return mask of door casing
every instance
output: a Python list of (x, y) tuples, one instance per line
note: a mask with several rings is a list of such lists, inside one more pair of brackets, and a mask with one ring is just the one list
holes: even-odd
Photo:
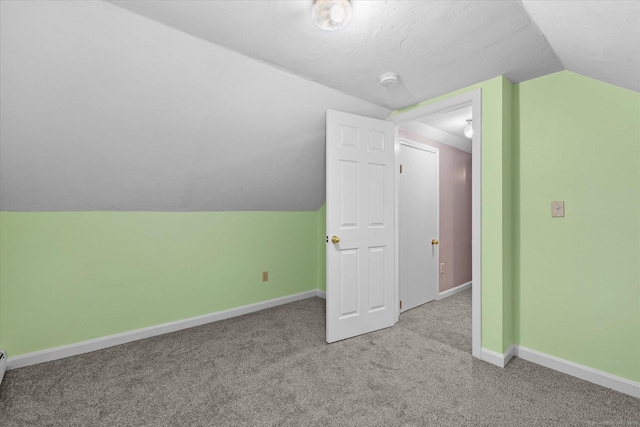
[[(388, 120), (399, 126), (405, 123), (411, 122), (429, 115), (471, 103), (474, 131), (472, 139), (472, 355), (477, 358), (482, 359), (482, 303), (481, 299), (482, 291), (482, 153), (482, 89), (477, 89), (442, 100), (407, 111), (391, 115)], [(396, 136), (395, 146), (396, 160), (396, 174), (399, 174), (399, 141)], [(398, 218), (398, 179), (396, 179), (396, 198), (395, 202), (396, 218)], [(398, 253), (396, 253), (396, 297), (398, 296)], [(396, 252), (399, 248), (397, 239), (399, 235), (398, 224), (396, 220)], [(396, 322), (398, 321), (400, 312), (398, 303), (396, 306)]]

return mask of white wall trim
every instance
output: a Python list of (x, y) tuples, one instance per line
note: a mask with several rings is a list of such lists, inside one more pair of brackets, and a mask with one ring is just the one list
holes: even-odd
[[(424, 116), (466, 104), (471, 103), (474, 128), (472, 143), (472, 280), (474, 285), (472, 289), (472, 356), (483, 360), (482, 337), (482, 213), (482, 89), (479, 88), (426, 105), (392, 115), (387, 119), (399, 126), (418, 119)], [(398, 233), (397, 220), (396, 222), (396, 237)], [(396, 199), (396, 218), (398, 208)], [(396, 151), (399, 145), (396, 141)], [(398, 165), (396, 160), (396, 171)], [(398, 310), (398, 303), (395, 308)], [(396, 251), (396, 261), (398, 255)]]
[(511, 345), (504, 354), (500, 354), (485, 348), (481, 348), (481, 358), (482, 360), (499, 367), (504, 368), (515, 354), (515, 346)]
[(58, 347), (21, 355), (7, 358), (7, 369), (14, 369), (90, 352), (142, 339), (177, 331), (247, 314), (317, 296), (323, 297), (319, 293), (325, 294), (318, 290), (313, 290), (243, 306), (167, 323), (98, 338)]
[(640, 398), (640, 383), (636, 382), (566, 360), (524, 347), (519, 346), (515, 346), (515, 356), (540, 365), (581, 379), (638, 398)]
[(464, 283), (455, 287), (442, 292), (438, 293), (436, 300), (441, 300), (445, 298), (449, 297), (466, 289), (472, 286), (472, 281), (468, 281), (470, 282)]
[(399, 241), (399, 196), (399, 181), (398, 176), (400, 161), (400, 146), (399, 129), (397, 125), (395, 126), (394, 145), (394, 163), (395, 171), (393, 175), (394, 177), (394, 259), (394, 287), (395, 323), (399, 323), (400, 307), (400, 291), (399, 268), (399, 250), (400, 246)]
[(315, 290), (315, 296), (326, 300), (326, 293), (327, 292), (316, 289), (318, 290)]
[(472, 153), (472, 142), (468, 139), (464, 139), (454, 135), (418, 121), (407, 123), (402, 125), (402, 128), (410, 132), (416, 133), (436, 141), (463, 151), (468, 153)]
[(521, 346), (511, 345), (504, 354), (500, 354), (482, 347), (482, 360), (499, 367), (504, 368), (514, 356), (551, 369), (631, 396), (640, 398), (640, 383), (636, 382), (601, 371), (547, 354)]

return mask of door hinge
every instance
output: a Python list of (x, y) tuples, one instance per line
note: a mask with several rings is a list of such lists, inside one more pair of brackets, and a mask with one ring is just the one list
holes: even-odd
[(400, 171), (399, 171), (401, 175), (403, 172), (403, 166), (401, 163), (400, 167)]
[(403, 304), (401, 299), (400, 301), (400, 309), (402, 309)]

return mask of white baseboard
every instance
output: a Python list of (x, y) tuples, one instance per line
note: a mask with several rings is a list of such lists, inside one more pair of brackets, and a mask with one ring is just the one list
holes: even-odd
[(512, 344), (503, 355), (490, 350), (483, 348), (481, 348), (482, 360), (499, 367), (504, 368), (515, 354), (515, 349)]
[(464, 290), (472, 286), (472, 282), (470, 280), (469, 282), (459, 285), (453, 288), (447, 290), (440, 293), (436, 296), (436, 300), (440, 300), (446, 298)]
[(581, 365), (527, 348), (519, 346), (515, 346), (515, 356), (540, 365), (581, 379), (638, 398), (640, 398), (640, 383), (628, 380), (614, 375)]
[[(239, 316), (293, 302), (313, 297), (318, 297), (326, 299), (326, 292), (318, 290), (313, 290), (279, 298), (199, 316), (81, 342), (13, 357), (6, 357), (0, 358), (0, 383), (4, 374), (5, 369), (14, 369), (81, 354), (159, 335)], [(614, 390), (640, 399), (640, 383), (636, 382), (533, 350), (526, 347), (511, 345), (503, 355), (484, 348), (481, 349), (482, 360), (499, 367), (504, 368), (514, 356), (546, 367)], [(462, 286), (469, 287), (471, 282), (457, 287), (451, 290), (460, 291)]]
[(313, 290), (292, 295), (221, 311), (135, 330), (49, 349), (7, 358), (7, 369), (14, 369), (50, 361), (94, 351), (138, 340), (197, 326), (247, 314), (293, 302), (317, 296), (323, 297), (324, 291)]
[(514, 356), (537, 364), (584, 380), (640, 399), (640, 383), (636, 382), (601, 371), (537, 351), (521, 346), (511, 345), (503, 355), (490, 350), (482, 348), (481, 352), (482, 356), (481, 359), (496, 366), (504, 368)]

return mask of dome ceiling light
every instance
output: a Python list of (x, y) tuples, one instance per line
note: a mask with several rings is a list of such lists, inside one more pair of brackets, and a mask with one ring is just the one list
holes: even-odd
[(312, 17), (318, 26), (320, 28), (327, 31), (334, 31), (345, 27), (348, 23), (351, 17), (352, 8), (349, 0), (315, 0), (312, 10)]
[(466, 121), (467, 123), (464, 128), (464, 134), (467, 138), (472, 139), (473, 134), (473, 130), (472, 119), (467, 119)]

